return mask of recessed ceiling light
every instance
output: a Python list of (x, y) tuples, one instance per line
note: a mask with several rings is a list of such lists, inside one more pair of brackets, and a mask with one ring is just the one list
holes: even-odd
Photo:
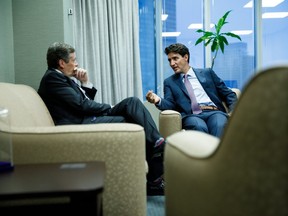
[[(203, 29), (203, 24), (199, 23), (193, 23), (189, 25), (188, 28), (189, 29)], [(210, 28), (213, 28), (214, 26), (214, 24), (210, 24)]]
[(161, 20), (164, 21), (168, 18), (168, 14), (162, 14), (161, 16)]
[[(262, 7), (274, 7), (283, 2), (285, 0), (262, 0)], [(248, 2), (244, 7), (245, 8), (252, 8), (253, 6), (253, 2), (252, 0)]]
[(252, 34), (253, 31), (251, 30), (237, 30), (233, 31), (230, 31), (233, 33), (239, 35), (247, 35)]
[(263, 13), (262, 16), (263, 19), (268, 18), (284, 18), (288, 16), (288, 12), (266, 12), (268, 13)]
[(182, 32), (162, 32), (162, 37), (178, 37), (181, 33)]

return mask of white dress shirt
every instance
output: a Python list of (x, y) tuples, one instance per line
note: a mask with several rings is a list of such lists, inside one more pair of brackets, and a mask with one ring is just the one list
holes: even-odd
[[(190, 68), (187, 74), (188, 74), (188, 79), (190, 82), (193, 88), (195, 96), (199, 105), (211, 106), (211, 105), (215, 106), (215, 104), (214, 104), (206, 93), (196, 76), (194, 71), (193, 70), (191, 66)], [(184, 81), (184, 72), (182, 76), (183, 78), (183, 83)]]

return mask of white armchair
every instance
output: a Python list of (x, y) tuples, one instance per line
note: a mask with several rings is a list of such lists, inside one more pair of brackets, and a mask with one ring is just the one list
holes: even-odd
[(146, 215), (146, 174), (145, 153), (145, 133), (143, 128), (139, 125), (126, 123), (79, 125), (71, 125), (55, 126), (49, 112), (41, 98), (34, 89), (26, 85), (6, 83), (0, 83), (0, 106), (8, 108), (11, 119), (11, 129), (5, 132), (11, 133), (13, 146), (13, 155), (15, 166), (19, 164), (38, 163), (104, 161), (106, 169), (106, 174), (104, 182), (103, 205), (103, 213), (105, 216), (124, 215), (130, 216), (141, 215)]
[(176, 215), (187, 216), (195, 215), (200, 216), (212, 216), (216, 215), (227, 216), (259, 216), (283, 216), (288, 214), (288, 162), (288, 113), (285, 109), (288, 105), (288, 66), (269, 68), (256, 74), (243, 91), (225, 130), (221, 140), (208, 134), (196, 131), (185, 131), (177, 132), (167, 137), (167, 143), (164, 156), (164, 177), (166, 181), (165, 194), (166, 216), (172, 216)]

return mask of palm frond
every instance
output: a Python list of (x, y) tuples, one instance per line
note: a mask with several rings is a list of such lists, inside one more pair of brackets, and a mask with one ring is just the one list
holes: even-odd
[(225, 49), (224, 41), (223, 40), (219, 40), (219, 46), (221, 50), (222, 53), (224, 53), (224, 47)]
[(211, 50), (213, 52), (218, 49), (220, 49), (218, 47), (219, 45), (216, 39), (214, 39), (212, 43)]
[(210, 45), (211, 40), (213, 40), (213, 38), (209, 38), (205, 43), (204, 45), (207, 46), (209, 43)]
[(228, 33), (221, 33), (227, 35), (228, 36), (239, 39), (241, 41), (242, 41), (240, 36), (237, 35), (231, 32), (226, 32)]
[(227, 36), (239, 39), (241, 42), (241, 37), (231, 32), (221, 33), (221, 30), (224, 25), (228, 23), (226, 20), (229, 14), (232, 10), (228, 10), (218, 21), (216, 25), (215, 23), (215, 32), (207, 31), (206, 31), (202, 29), (199, 29), (195, 32), (202, 33), (204, 34), (196, 41), (195, 45), (200, 44), (198, 43), (204, 42), (205, 47), (206, 46), (212, 43), (211, 47), (211, 51), (214, 52), (215, 52), (215, 54), (212, 60), (212, 69), (214, 64), (214, 59), (215, 61), (219, 48), (223, 54), (224, 53), (225, 45), (229, 45), (228, 41), (225, 36)]
[(227, 37), (225, 37), (221, 35), (220, 34), (219, 39), (222, 40), (227, 46), (229, 44), (226, 38)]

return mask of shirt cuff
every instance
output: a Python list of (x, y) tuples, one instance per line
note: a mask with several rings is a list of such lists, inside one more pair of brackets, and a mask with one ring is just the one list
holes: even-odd
[(82, 86), (88, 88), (92, 89), (93, 88), (93, 84), (90, 82), (89, 82), (85, 84), (82, 84)]
[(159, 106), (161, 105), (161, 98), (160, 96), (160, 100), (154, 105)]

